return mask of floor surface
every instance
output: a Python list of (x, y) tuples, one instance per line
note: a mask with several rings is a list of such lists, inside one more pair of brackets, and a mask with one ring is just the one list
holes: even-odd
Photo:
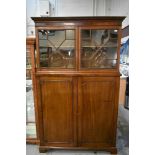
[[(122, 106), (119, 106), (118, 121), (117, 138), (117, 143), (118, 155), (129, 155), (129, 111)], [(27, 144), (26, 151), (26, 155), (110, 155), (110, 153), (101, 151), (97, 151), (95, 154), (93, 151), (85, 151), (61, 150), (55, 150), (49, 151), (46, 153), (39, 153), (39, 150), (37, 145), (33, 145)]]

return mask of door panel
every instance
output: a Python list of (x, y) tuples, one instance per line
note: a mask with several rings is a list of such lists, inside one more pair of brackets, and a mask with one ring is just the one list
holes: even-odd
[(105, 146), (110, 145), (113, 143), (114, 139), (114, 119), (113, 121), (114, 115), (114, 110), (115, 106), (114, 102), (115, 84), (115, 80), (114, 78), (106, 77), (81, 77), (83, 78), (79, 78), (78, 85), (79, 94), (78, 105), (79, 120), (78, 123), (79, 129), (78, 136), (79, 146), (85, 146), (89, 147), (96, 146), (94, 147), (101, 146)]
[(41, 100), (43, 124), (43, 139), (45, 143), (57, 144), (55, 145), (57, 146), (62, 146), (62, 144), (70, 144), (74, 143), (74, 137), (73, 112), (73, 82), (72, 78), (51, 77), (49, 78), (45, 78), (40, 80)]

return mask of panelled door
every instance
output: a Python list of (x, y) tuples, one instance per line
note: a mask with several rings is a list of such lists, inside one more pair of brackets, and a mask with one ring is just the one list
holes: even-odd
[(70, 77), (43, 77), (38, 80), (39, 82), (40, 91), (38, 96), (40, 97), (39, 101), (39, 105), (40, 113), (39, 111), (40, 123), (40, 132), (42, 133), (40, 139), (42, 145), (49, 145), (59, 147), (64, 147), (73, 146), (84, 147), (97, 148), (110, 147), (115, 145), (116, 127), (117, 103), (116, 105), (117, 95), (117, 81), (118, 81), (116, 77), (80, 77), (76, 78)]
[(78, 143), (80, 147), (96, 147), (94, 148), (100, 147), (113, 146), (115, 142), (115, 134), (116, 122), (114, 114), (115, 115), (116, 115), (115, 111), (117, 107), (115, 103), (116, 98), (113, 97), (117, 94), (116, 89), (116, 83), (115, 78), (111, 77), (79, 77), (78, 82), (78, 117), (79, 115), (78, 122)]
[(42, 145), (61, 146), (59, 147), (66, 146), (74, 146), (75, 144), (75, 135), (74, 110), (73, 108), (75, 103), (73, 102), (75, 101), (74, 96), (75, 92), (73, 91), (75, 90), (74, 85), (74, 80), (70, 77), (43, 77), (39, 79), (40, 95), (40, 102), (39, 104), (40, 112), (39, 114), (41, 118), (40, 120), (43, 121), (39, 124), (43, 125), (40, 127), (42, 135), (40, 138)]

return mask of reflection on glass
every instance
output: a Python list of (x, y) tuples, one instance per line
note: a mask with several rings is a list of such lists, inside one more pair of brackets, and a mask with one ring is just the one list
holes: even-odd
[(117, 59), (117, 43), (118, 37), (117, 30), (93, 30), (87, 29), (81, 31), (81, 67), (84, 68), (114, 68), (116, 67)]
[(34, 104), (33, 91), (32, 84), (32, 80), (26, 80), (26, 108), (27, 112), (26, 110), (27, 114), (27, 122), (35, 122), (35, 117), (34, 108)]
[(61, 68), (74, 68), (75, 66), (75, 31), (73, 30), (39, 30), (39, 41), (40, 59), (40, 66), (42, 67)]
[(26, 130), (26, 137), (29, 138), (36, 138), (36, 124), (34, 123), (27, 123)]
[(33, 93), (32, 84), (32, 80), (26, 80), (26, 132), (27, 138), (36, 138), (36, 130), (35, 117), (34, 102)]

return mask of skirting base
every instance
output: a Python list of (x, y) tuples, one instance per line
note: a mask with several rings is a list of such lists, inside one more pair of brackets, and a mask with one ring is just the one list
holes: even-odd
[(104, 151), (109, 152), (113, 155), (117, 155), (117, 148), (115, 147), (101, 148), (96, 148), (98, 149), (93, 148), (89, 148), (79, 147), (58, 147), (44, 146), (39, 146), (39, 152), (42, 153), (46, 153), (47, 151), (55, 149), (60, 150), (91, 150), (95, 152), (93, 153), (97, 153), (97, 151)]

